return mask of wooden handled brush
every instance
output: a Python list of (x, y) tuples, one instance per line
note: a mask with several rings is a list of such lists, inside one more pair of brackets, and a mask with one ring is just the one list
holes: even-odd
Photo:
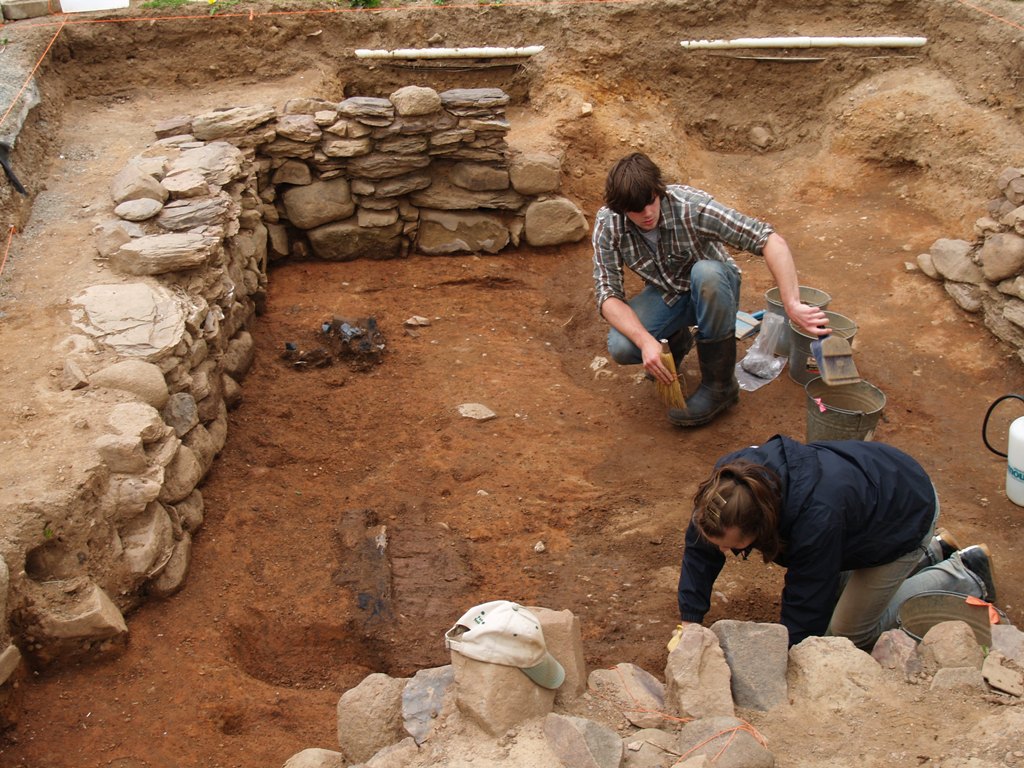
[(682, 374), (676, 370), (675, 362), (668, 341), (662, 338), (661, 363), (669, 370), (673, 377), (672, 383), (668, 385), (656, 379), (657, 393), (662, 402), (672, 408), (685, 408), (685, 400), (680, 382)]

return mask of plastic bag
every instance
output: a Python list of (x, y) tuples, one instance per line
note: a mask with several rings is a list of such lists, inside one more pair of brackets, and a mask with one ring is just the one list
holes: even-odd
[(786, 358), (774, 356), (774, 350), (784, 329), (784, 316), (772, 313), (767, 313), (762, 320), (760, 331), (757, 338), (741, 362), (741, 367), (749, 373), (762, 379), (770, 380), (776, 378), (786, 363)]

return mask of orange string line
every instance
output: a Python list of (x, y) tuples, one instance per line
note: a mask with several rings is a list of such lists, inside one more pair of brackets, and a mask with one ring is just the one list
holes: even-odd
[(752, 725), (744, 721), (742, 725), (737, 726), (722, 731), (709, 737), (694, 746), (675, 761), (672, 765), (677, 765), (684, 761), (696, 751), (709, 744), (715, 740), (728, 734), (728, 738), (722, 748), (708, 761), (713, 763), (719, 759), (727, 750), (740, 731), (746, 731), (755, 737), (761, 745), (767, 749), (767, 742)]
[(956, 0), (962, 5), (972, 9), (990, 17), (995, 20), (1006, 24), (1017, 29), (1024, 31), (1024, 26), (1005, 18), (999, 16), (985, 9), (964, 0)]
[(0, 260), (0, 276), (2, 276), (4, 268), (6, 264), (13, 237), (16, 231), (15, 227), (11, 225), (9, 230), (8, 237), (2, 260)]
[[(636, 706), (624, 711), (647, 714), (655, 714), (669, 721), (684, 723), (690, 722), (693, 718), (682, 718), (657, 710), (648, 709), (641, 706), (637, 698), (627, 685), (621, 669), (617, 666), (613, 668), (619, 677), (623, 688)], [(592, 693), (614, 705), (619, 706), (616, 702), (594, 690)]]
[(45, 49), (36, 62), (21, 88), (12, 100), (11, 104), (0, 118), (0, 126), (4, 123), (12, 111), (31, 81), (33, 77), (63, 29), (64, 23), (62, 22), (56, 31)]
[[(65, 14), (63, 23), (74, 25), (109, 23), (149, 22), (171, 20), (204, 20), (234, 18), (246, 18), (251, 22), (257, 17), (267, 17), (293, 15), (316, 15), (346, 13), (367, 13), (477, 10), (499, 9), (505, 7), (516, 7), (521, 8), (590, 5), (622, 5), (643, 2), (647, 0), (559, 0), (555, 3), (542, 0), (503, 0), (492, 4), (464, 3), (424, 6), (402, 6), (390, 8), (365, 8), (361, 7), (314, 9), (291, 11), (258, 11), (251, 10), (234, 13), (202, 13), (172, 16), (137, 17), (114, 19), (88, 19), (68, 20)], [(995, 20), (1024, 31), (1024, 26), (965, 0), (956, 0), (959, 4), (983, 14)], [(22, 23), (19, 28), (50, 26), (52, 22)], [(48, 0), (49, 7), (53, 10), (53, 0)]]
[[(251, 24), (257, 16), (262, 17), (348, 13), (415, 11), (451, 11), (469, 9), (477, 10), (506, 7), (536, 7), (578, 5), (623, 4), (643, 2), (645, 0), (562, 0), (558, 2), (543, 2), (539, 0), (522, 0), (518, 2), (503, 2), (494, 5), (460, 4), (425, 6), (412, 6), (392, 8), (357, 8), (313, 9), (298, 11), (270, 11), (258, 13), (251, 9), (242, 13), (195, 14), (174, 16), (134, 17), (119, 19), (90, 19), (70, 20), (67, 14), (63, 15), (53, 36), (8, 108), (0, 118), (0, 126), (5, 122), (63, 29), (69, 25), (171, 21), (176, 20), (206, 20), (236, 18), (247, 18)], [(986, 15), (995, 20), (1024, 31), (1024, 26), (999, 16), (966, 0), (956, 0), (962, 5)], [(0, 264), (0, 275), (6, 262), (15, 227), (11, 226), (3, 260)], [(50, 22), (21, 24), (20, 29), (54, 25)], [(680, 720), (664, 713), (657, 713), (669, 719)], [(48, 7), (53, 9), (52, 0), (48, 0)]]
[[(695, 751), (721, 737), (728, 735), (728, 740), (711, 760), (712, 763), (726, 751), (739, 731), (749, 732), (767, 750), (767, 741), (757, 730), (753, 725), (748, 722), (741, 720), (741, 725), (723, 730), (709, 737), (693, 747), (675, 761), (673, 765), (680, 763)], [(670, 722), (685, 723), (692, 722), (694, 718), (683, 718), (671, 715), (662, 711), (649, 709), (641, 706), (637, 698), (626, 683), (622, 670), (617, 665), (613, 668), (618, 675), (623, 689), (633, 701), (636, 706), (622, 711), (657, 715)], [(589, 689), (592, 694), (619, 708), (619, 703), (609, 697), (605, 696), (595, 689)]]

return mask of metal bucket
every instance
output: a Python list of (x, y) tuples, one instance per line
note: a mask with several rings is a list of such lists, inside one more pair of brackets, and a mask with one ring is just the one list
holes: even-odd
[[(766, 312), (773, 314), (781, 315), (784, 319), (781, 333), (773, 353), (777, 356), (788, 356), (790, 342), (788, 324), (789, 320), (781, 301), (779, 288), (775, 287), (765, 292)], [(799, 286), (799, 296), (801, 302), (815, 307), (826, 308), (830, 302), (832, 297), (824, 291), (811, 287)]]
[[(788, 370), (790, 378), (800, 384), (806, 384), (812, 379), (820, 376), (816, 359), (811, 351), (810, 345), (817, 337), (808, 335), (790, 320), (789, 324), (790, 334), (789, 361)], [(832, 333), (852, 343), (859, 326), (851, 319), (838, 313), (825, 311)]]
[[(919, 642), (931, 628), (944, 621), (963, 621), (970, 626), (979, 645), (987, 648), (991, 647), (992, 638), (989, 605), (973, 605), (966, 601), (966, 595), (944, 591), (930, 591), (917, 594), (903, 602), (898, 611), (897, 623), (898, 627)], [(1001, 624), (1007, 621), (1005, 614), (996, 608)]]
[(828, 386), (819, 378), (814, 378), (805, 385), (807, 413), (807, 442), (831, 440), (857, 440), (870, 441), (886, 403), (886, 397), (879, 389), (865, 381), (849, 384)]

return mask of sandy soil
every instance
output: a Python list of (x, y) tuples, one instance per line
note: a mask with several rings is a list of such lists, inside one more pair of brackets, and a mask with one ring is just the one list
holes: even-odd
[[(20, 718), (0, 742), (4, 766), (274, 766), (307, 746), (335, 747), (334, 707), (340, 694), (374, 670), (400, 676), (448, 662), (440, 636), (465, 607), (495, 597), (575, 612), (581, 619), (589, 665), (630, 661), (660, 675), (675, 616), (675, 587), (689, 497), (716, 457), (779, 432), (804, 438), (805, 392), (785, 374), (705, 429), (687, 432), (668, 425), (650, 383), (615, 365), (594, 372), (607, 330), (593, 308), (587, 242), (568, 247), (481, 257), (275, 265), (267, 307), (253, 329), (259, 350), (224, 450), (202, 489), (208, 510), (185, 590), (164, 602), (145, 604), (129, 616), (130, 642), (118, 658), (32, 672), (20, 686)], [(889, 400), (875, 437), (913, 453), (933, 475), (942, 500), (943, 522), (965, 543), (988, 542), (997, 563), (1001, 606), (1018, 626), (1024, 624), (1024, 513), (1004, 497), (1004, 461), (984, 449), (979, 428), (988, 404), (1024, 381), (1021, 361), (909, 263), (939, 237), (969, 237), (1003, 167), (1024, 164), (1023, 139), (1005, 126), (1023, 107), (1007, 72), (1020, 65), (1020, 30), (962, 4), (866, 3), (855, 13), (813, 2), (822, 20), (812, 31), (776, 10), (669, 7), (694, 38), (789, 33), (840, 34), (925, 31), (940, 44), (916, 56), (828, 53), (817, 64), (705, 58), (668, 64), (650, 33), (658, 5), (568, 6), (552, 18), (534, 9), (431, 8), (330, 17), (266, 17), (201, 27), (199, 22), (68, 28), (49, 56), (47, 92), (57, 155), (16, 157), (37, 197), (27, 222), (9, 201), (3, 213), (20, 227), (0, 282), (3, 456), (15, 462), (25, 444), (37, 447), (33, 465), (4, 463), (4, 487), (22, 492), (74, 463), (73, 446), (51, 433), (43, 397), (61, 363), (55, 347), (68, 332), (65, 299), (108, 274), (93, 258), (87, 232), (109, 214), (108, 179), (152, 138), (151, 126), (161, 119), (225, 105), (283, 102), (293, 95), (385, 95), (400, 84), (499, 86), (518, 96), (511, 143), (565, 150), (565, 192), (593, 216), (608, 164), (634, 147), (652, 153), (669, 175), (772, 222), (794, 248), (802, 282), (830, 292), (833, 309), (857, 321), (857, 367)], [(340, 66), (324, 54), (332, 41), (362, 47), (420, 44), (436, 33), (449, 45), (472, 44), (481, 29), (514, 45), (541, 38), (549, 47), (541, 61), (522, 70), (430, 73)], [(382, 365), (364, 372), (339, 366), (299, 372), (280, 358), (285, 342), (310, 343), (321, 322), (332, 315), (377, 317), (389, 346)], [(897, 698), (846, 723), (839, 743), (873, 743), (860, 764), (904, 763), (907, 728), (940, 734), (951, 704), (924, 697), (902, 721)], [(339, 537), (355, 518), (388, 525), (394, 588), (382, 616), (364, 609)], [(709, 619), (774, 620), (781, 572), (753, 561), (729, 563)], [(800, 755), (840, 764), (800, 713), (758, 725), (777, 739), (779, 765), (798, 765)], [(771, 280), (760, 260), (743, 255), (743, 310), (761, 309)], [(975, 723), (997, 706), (973, 697), (954, 706), (958, 721)], [(499, 415), (483, 424), (459, 417), (457, 405), (482, 402)], [(747, 136), (754, 125), (770, 127), (771, 151), (752, 149)], [(1019, 3), (991, 1), (985, 8), (1020, 25)], [(402, 324), (412, 314), (432, 323), (409, 334)], [(936, 761), (951, 742), (919, 752)], [(1005, 436), (1007, 419), (996, 419), (991, 434)]]

